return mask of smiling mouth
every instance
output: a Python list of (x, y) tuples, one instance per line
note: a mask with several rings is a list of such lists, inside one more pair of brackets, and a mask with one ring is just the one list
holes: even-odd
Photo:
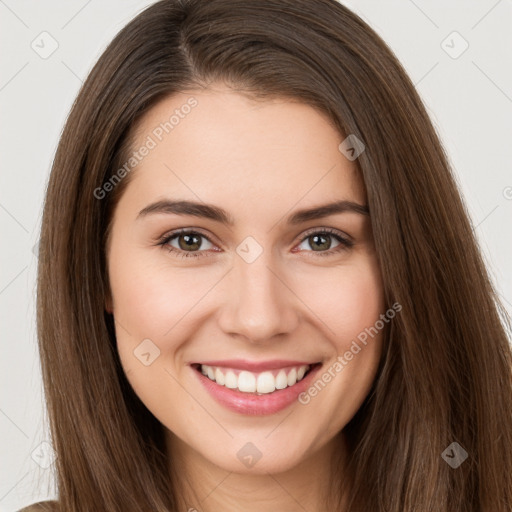
[(321, 365), (320, 363), (296, 365), (259, 372), (255, 372), (233, 368), (195, 363), (190, 366), (218, 385), (249, 395), (261, 395), (274, 393), (293, 386), (307, 376), (312, 370)]

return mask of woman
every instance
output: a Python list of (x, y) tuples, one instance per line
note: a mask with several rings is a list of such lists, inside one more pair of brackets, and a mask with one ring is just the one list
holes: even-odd
[(57, 466), (59, 501), (35, 505), (63, 511), (108, 510), (216, 510), (463, 511), (506, 512), (512, 508), (512, 353), (503, 327), (508, 321), (490, 281), (442, 147), (416, 91), (392, 52), (366, 24), (335, 0), (209, 0), (165, 0), (152, 5), (124, 28), (102, 55), (79, 94), (63, 132), (52, 171), (44, 210), (38, 288), (38, 329), (44, 381)]

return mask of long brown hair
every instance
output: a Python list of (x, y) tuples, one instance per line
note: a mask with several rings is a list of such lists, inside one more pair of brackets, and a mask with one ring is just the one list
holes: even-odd
[[(370, 394), (345, 429), (350, 444), (348, 505), (351, 512), (473, 511), (509, 512), (512, 507), (512, 354), (505, 330), (509, 321), (489, 278), (444, 150), (417, 92), (396, 57), (376, 33), (356, 15), (335, 0), (161, 0), (143, 11), (117, 35), (94, 67), (76, 99), (62, 135), (51, 174), (44, 209), (38, 273), (38, 333), (45, 393), (56, 460), (59, 501), (62, 511), (175, 511), (179, 500), (168, 469), (163, 428), (136, 396), (123, 373), (116, 350), (113, 317), (103, 309), (109, 292), (105, 250), (113, 209), (135, 170), (100, 200), (94, 192), (112, 178), (128, 156), (134, 127), (143, 114), (165, 96), (219, 80), (255, 98), (285, 97), (297, 100), (327, 114), (343, 136), (354, 133), (367, 146), (356, 162), (365, 184), (375, 244), (382, 273), (386, 302), (403, 306), (387, 333), (380, 367)], [(466, 451), (469, 457), (455, 470), (440, 455), (454, 442)]]

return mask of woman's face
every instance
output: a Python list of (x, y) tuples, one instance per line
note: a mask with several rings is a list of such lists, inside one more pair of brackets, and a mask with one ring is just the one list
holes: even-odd
[[(374, 328), (384, 310), (381, 277), (373, 242), (364, 189), (353, 161), (338, 148), (343, 139), (323, 114), (306, 105), (288, 100), (256, 102), (223, 87), (205, 91), (193, 90), (164, 99), (144, 116), (138, 128), (129, 166), (134, 164), (132, 179), (116, 207), (108, 250), (108, 268), (111, 290), (106, 307), (115, 317), (118, 351), (127, 378), (146, 407), (168, 430), (168, 438), (189, 455), (202, 458), (228, 471), (270, 473), (291, 469), (329, 445), (361, 406), (376, 375), (381, 348), (381, 332)], [(340, 211), (316, 210), (321, 206), (342, 201)]]

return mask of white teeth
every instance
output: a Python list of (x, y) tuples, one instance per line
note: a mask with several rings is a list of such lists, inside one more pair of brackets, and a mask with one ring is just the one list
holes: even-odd
[(224, 375), (220, 370), (218, 367), (215, 371), (215, 380), (218, 384), (223, 385), (225, 384), (225, 379)]
[(237, 372), (231, 369), (201, 365), (200, 368), (201, 373), (218, 384), (231, 389), (237, 389), (242, 392), (264, 394), (270, 393), (293, 385), (302, 380), (306, 372), (310, 369), (310, 365), (304, 365), (292, 368), (287, 371), (280, 369), (276, 376), (273, 371), (267, 371), (257, 374), (247, 371), (241, 371)]
[(291, 386), (296, 383), (297, 379), (297, 372), (295, 368), (293, 368), (289, 373), (287, 379), (288, 386)]
[(245, 392), (256, 392), (256, 380), (255, 376), (251, 373), (247, 371), (241, 371), (238, 377), (238, 390)]
[(287, 377), (287, 376), (284, 370), (280, 370), (276, 378), (275, 387), (277, 389), (283, 389), (287, 387), (288, 386)]
[(275, 391), (276, 387), (275, 378), (269, 370), (258, 375), (257, 380), (257, 386), (256, 388), (258, 393), (270, 393)]
[(234, 389), (238, 387), (238, 379), (234, 372), (230, 371), (228, 371), (225, 376), (225, 386), (228, 388)]

